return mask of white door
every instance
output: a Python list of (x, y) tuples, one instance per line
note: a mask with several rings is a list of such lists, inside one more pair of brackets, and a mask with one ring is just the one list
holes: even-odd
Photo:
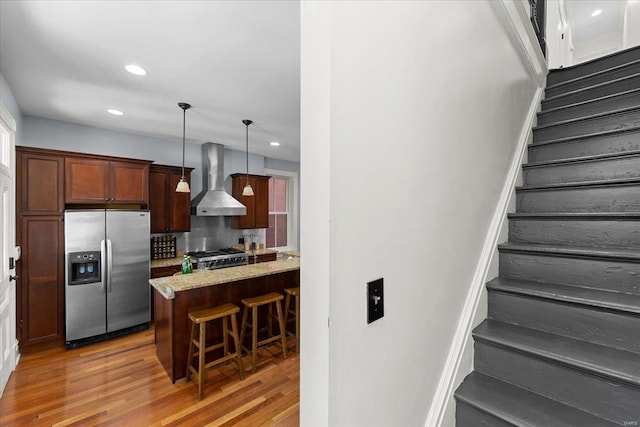
[(16, 302), (15, 281), (11, 281), (10, 277), (15, 274), (9, 261), (9, 257), (15, 257), (15, 197), (14, 182), (15, 144), (14, 140), (15, 134), (15, 122), (4, 106), (0, 102), (0, 396), (4, 389), (10, 374), (15, 368), (17, 353), (16, 330), (15, 324), (16, 314)]

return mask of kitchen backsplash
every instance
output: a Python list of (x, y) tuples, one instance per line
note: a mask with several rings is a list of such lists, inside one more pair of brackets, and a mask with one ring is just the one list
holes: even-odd
[(172, 233), (176, 238), (176, 246), (178, 250), (187, 252), (218, 249), (230, 247), (238, 244), (239, 238), (250, 235), (256, 236), (255, 238), (257, 243), (265, 243), (266, 229), (239, 230), (231, 228), (231, 217), (219, 216), (204, 217), (191, 215), (191, 231), (183, 233)]

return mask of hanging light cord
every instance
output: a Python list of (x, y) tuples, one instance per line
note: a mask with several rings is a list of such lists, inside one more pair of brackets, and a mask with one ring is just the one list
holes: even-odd
[(248, 170), (249, 163), (248, 146), (248, 129), (250, 122), (246, 124), (246, 169), (246, 185), (249, 185)]
[(182, 173), (181, 177), (183, 181), (184, 179), (184, 174), (185, 154), (185, 142), (186, 122), (186, 108), (183, 108), (183, 140), (182, 161)]

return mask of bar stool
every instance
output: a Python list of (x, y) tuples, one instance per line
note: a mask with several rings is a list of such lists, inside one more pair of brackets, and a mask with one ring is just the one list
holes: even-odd
[[(240, 341), (242, 348), (251, 354), (252, 373), (256, 372), (257, 347), (279, 340), (282, 340), (282, 349), (284, 358), (287, 359), (286, 336), (284, 332), (284, 321), (282, 312), (281, 301), (285, 298), (281, 294), (273, 292), (250, 298), (240, 300), (244, 305), (243, 316)], [(258, 334), (258, 307), (269, 304), (268, 329), (269, 337), (260, 341), (257, 340)], [(272, 320), (272, 303), (276, 306), (280, 334), (273, 336), (272, 333), (271, 322)], [(246, 328), (251, 328), (252, 332), (252, 346), (250, 350), (244, 346), (245, 338)], [(249, 310), (252, 312), (251, 324), (249, 324), (248, 319)]]
[[(300, 287), (294, 288), (288, 288), (284, 289), (286, 294), (285, 305), (285, 331), (287, 336), (295, 336), (296, 342), (296, 352), (300, 353), (299, 352), (300, 336), (299, 337), (300, 321), (299, 315), (300, 313)], [(289, 332), (287, 328), (289, 321), (295, 320), (295, 333)], [(295, 309), (290, 309), (291, 297), (294, 297)]]
[[(244, 369), (241, 359), (241, 350), (236, 319), (236, 314), (240, 310), (238, 306), (229, 303), (211, 308), (198, 311), (190, 312), (188, 316), (192, 323), (190, 341), (187, 361), (186, 378), (187, 383), (190, 379), (191, 372), (198, 378), (198, 399), (203, 400), (204, 371), (209, 368), (235, 358), (237, 362), (240, 374), (240, 378), (244, 380)], [(207, 347), (206, 344), (206, 326), (207, 322), (222, 318), (222, 322), (223, 342)], [(208, 363), (205, 363), (205, 359), (206, 353), (216, 350), (222, 348), (224, 352), (223, 356)], [(194, 357), (194, 347), (198, 348), (198, 368), (197, 370), (191, 365)], [(233, 338), (235, 351), (229, 354), (228, 347), (228, 338), (229, 335)], [(200, 325), (199, 332), (199, 339), (196, 339), (196, 324)], [(231, 331), (228, 327), (229, 318), (231, 319)]]

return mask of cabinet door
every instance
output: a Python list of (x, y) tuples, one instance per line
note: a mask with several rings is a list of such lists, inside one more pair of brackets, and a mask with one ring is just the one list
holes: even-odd
[(268, 202), (269, 198), (268, 181), (270, 177), (266, 176), (255, 176), (251, 184), (254, 189), (255, 196), (254, 197), (254, 228), (268, 228), (269, 224), (269, 206)]
[(64, 335), (64, 254), (63, 243), (64, 237), (63, 216), (57, 216), (25, 216), (21, 218), (21, 245), (23, 253), (19, 262), (21, 274), (20, 284), (21, 288), (20, 334), (22, 346), (55, 339), (63, 339)]
[(103, 204), (110, 199), (108, 181), (109, 161), (68, 157), (65, 160), (65, 202), (70, 204), (77, 203), (82, 203), (87, 204), (96, 203)]
[(64, 158), (60, 156), (52, 156), (44, 154), (36, 154), (28, 152), (21, 152), (17, 149), (17, 208), (22, 215), (53, 215), (62, 213), (64, 209)]
[[(190, 220), (191, 216), (190, 207), (190, 199), (191, 193), (177, 193), (175, 190), (177, 185), (181, 178), (181, 171), (172, 171), (169, 175), (168, 185), (169, 201), (169, 231), (174, 232), (186, 232), (190, 231)], [(185, 180), (190, 184), (190, 173), (185, 170)]]
[(151, 215), (151, 233), (163, 233), (168, 231), (168, 221), (167, 214), (169, 201), (167, 197), (168, 195), (167, 189), (169, 180), (169, 175), (167, 172), (160, 170), (155, 170), (152, 166), (149, 176), (149, 193), (149, 207)]
[[(254, 228), (254, 202), (255, 196), (243, 196), (242, 193), (247, 181), (246, 175), (236, 174), (232, 176), (232, 196), (246, 206), (246, 214), (242, 216), (232, 216), (232, 228), (239, 229), (249, 229)], [(251, 176), (249, 176), (249, 183), (255, 191)]]
[(126, 203), (133, 204), (148, 205), (149, 197), (148, 193), (149, 185), (149, 165), (145, 164), (122, 162), (110, 162), (110, 187), (110, 201), (114, 203)]

